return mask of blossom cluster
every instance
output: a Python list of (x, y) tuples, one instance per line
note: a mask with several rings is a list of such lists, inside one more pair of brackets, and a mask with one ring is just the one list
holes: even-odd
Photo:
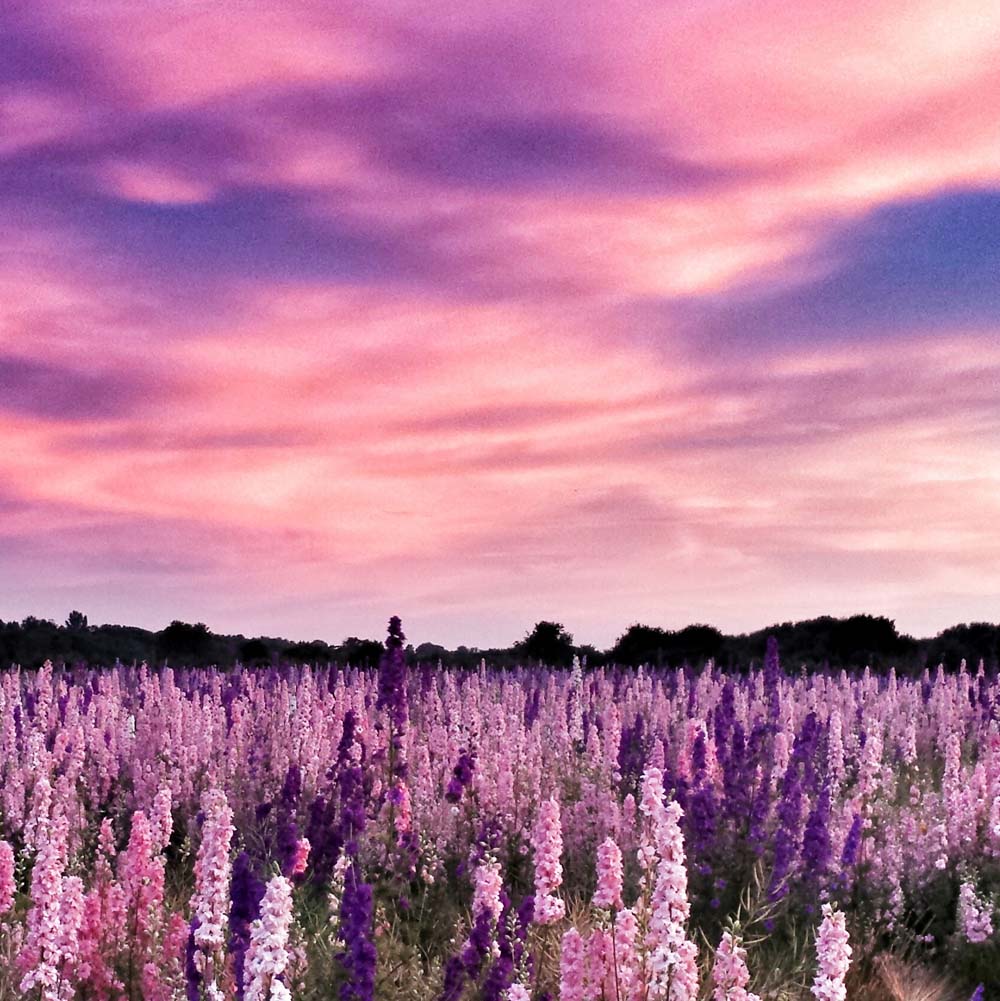
[[(0, 923), (16, 957), (4, 981), (49, 1001), (75, 996), (239, 1001), (287, 996), (307, 964), (323, 962), (329, 989), (347, 1001), (369, 1001), (376, 989), (381, 935), (423, 940), (415, 923), (443, 920), (433, 909), (448, 900), (448, 950), (432, 957), (443, 997), (517, 998), (562, 989), (563, 996), (682, 1001), (711, 990), (715, 1001), (754, 1001), (754, 939), (727, 921), (756, 879), (770, 918), (818, 929), (814, 994), (821, 1001), (842, 999), (855, 917), (887, 942), (939, 886), (957, 903), (926, 934), (938, 951), (994, 944), (1000, 828), (1000, 682), (983, 667), (907, 677), (867, 670), (786, 674), (774, 645), (761, 669), (647, 668), (452, 670), (407, 665), (401, 623), (394, 619), (378, 670), (339, 664), (217, 670), (135, 666), (14, 669), (0, 673)], [(299, 898), (328, 900), (330, 921), (304, 945), (295, 916)], [(699, 941), (713, 949), (712, 986), (697, 983)]]

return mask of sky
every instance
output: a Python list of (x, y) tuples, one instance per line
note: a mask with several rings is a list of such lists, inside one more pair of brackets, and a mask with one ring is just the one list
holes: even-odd
[(512, 643), (541, 618), (562, 621), (579, 642), (608, 646), (633, 621), (673, 628), (700, 621), (734, 632), (819, 614), (880, 613), (914, 635), (1000, 615), (1000, 8), (986, 0), (799, 1), (467, 0), (462, 3), (242, 0), (8, 0), (0, 10), (0, 619), (68, 614), (159, 629), (175, 617), (217, 630), (303, 639), (382, 635), (389, 615), (400, 614), (410, 640), (485, 647)]

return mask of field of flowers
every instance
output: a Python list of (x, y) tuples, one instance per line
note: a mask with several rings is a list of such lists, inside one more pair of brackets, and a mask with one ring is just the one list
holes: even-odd
[(932, 671), (913, 678), (869, 673), (787, 673), (772, 645), (761, 669), (526, 669), (464, 672), (406, 667), (400, 623), (394, 618), (378, 672), (336, 666), (222, 671), (138, 668), (9, 670), (0, 675), (0, 998), (253, 1001), (376, 998), (607, 1001), (890, 998), (908, 996), (893, 986), (896, 956), (943, 973), (961, 996), (1000, 997), (1000, 952), (994, 921), (1000, 871), (1000, 684), (981, 670)]

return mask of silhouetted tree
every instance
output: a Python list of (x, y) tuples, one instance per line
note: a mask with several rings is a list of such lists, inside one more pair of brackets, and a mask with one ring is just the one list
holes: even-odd
[(247, 665), (258, 663), (265, 663), (271, 660), (271, 652), (269, 646), (260, 638), (245, 639), (239, 646), (238, 651), (240, 663)]
[(668, 647), (670, 663), (675, 664), (685, 662), (697, 666), (704, 664), (707, 660), (717, 658), (724, 647), (725, 637), (718, 629), (707, 625), (696, 624), (687, 626), (677, 632), (670, 634)]
[(336, 660), (356, 666), (377, 666), (384, 650), (383, 643), (373, 640), (364, 640), (353, 636), (345, 639), (336, 650)]
[(631, 625), (608, 652), (609, 659), (615, 663), (634, 666), (645, 664), (662, 664), (668, 647), (669, 635), (665, 629), (636, 623)]
[(981, 658), (989, 668), (995, 667), (1000, 657), (1000, 625), (982, 622), (957, 625), (944, 630), (929, 644), (927, 661), (932, 666), (943, 662), (948, 668), (957, 668), (962, 659), (966, 660), (970, 670), (975, 670)]
[(586, 667), (591, 668), (599, 667), (608, 663), (607, 655), (590, 644), (586, 644), (576, 648), (576, 652), (581, 659), (581, 661), (586, 660)]
[(208, 656), (212, 647), (212, 635), (205, 623), (190, 624), (175, 619), (163, 630), (156, 634), (159, 654), (164, 658), (193, 663), (202, 663)]
[(72, 632), (82, 632), (88, 628), (88, 621), (87, 616), (76, 610), (70, 612), (65, 624), (65, 628)]
[(309, 642), (297, 642), (286, 647), (283, 653), (286, 658), (294, 663), (306, 663), (314, 665), (329, 662), (334, 659), (329, 645), (321, 640), (316, 640)]
[(572, 659), (574, 653), (573, 636), (567, 632), (562, 624), (549, 621), (539, 621), (518, 645), (519, 652), (531, 659), (551, 666), (567, 665)]
[(415, 659), (419, 662), (431, 662), (435, 663), (439, 660), (444, 660), (448, 655), (449, 651), (443, 646), (429, 642), (425, 642), (416, 646), (414, 653)]

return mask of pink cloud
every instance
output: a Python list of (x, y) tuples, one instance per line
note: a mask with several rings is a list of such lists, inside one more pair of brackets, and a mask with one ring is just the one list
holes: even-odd
[[(683, 9), (617, 1), (595, 6), (472, 3), (459, 15), (411, 5), (203, 7), (189, 17), (163, 7), (49, 5), (43, 18), (11, 20), (28, 58), (0, 82), (0, 207), (14, 223), (0, 237), (0, 398), (1, 612), (62, 614), (77, 593), (93, 601), (92, 618), (201, 618), (220, 628), (310, 636), (378, 630), (388, 610), (406, 612), (416, 639), (507, 643), (543, 614), (564, 618), (581, 640), (608, 643), (628, 622), (708, 620), (731, 629), (820, 612), (883, 611), (917, 633), (996, 612), (998, 502), (996, 305), (975, 277), (992, 251), (965, 234), (963, 267), (950, 270), (948, 231), (914, 264), (897, 243), (876, 241), (912, 209), (960, 227), (964, 203), (934, 213), (950, 192), (1000, 188), (995, 9), (963, 0), (960, 8), (881, 2), (831, 17), (827, 5), (709, 3)], [(907, 301), (936, 304), (922, 316), (887, 308), (867, 327), (847, 307), (863, 294), (850, 269), (874, 243), (889, 283), (914, 275)], [(734, 352), (709, 336), (707, 305), (732, 303)], [(805, 330), (806, 313), (830, 307), (847, 326)], [(774, 298), (781, 338), (750, 313)]]

